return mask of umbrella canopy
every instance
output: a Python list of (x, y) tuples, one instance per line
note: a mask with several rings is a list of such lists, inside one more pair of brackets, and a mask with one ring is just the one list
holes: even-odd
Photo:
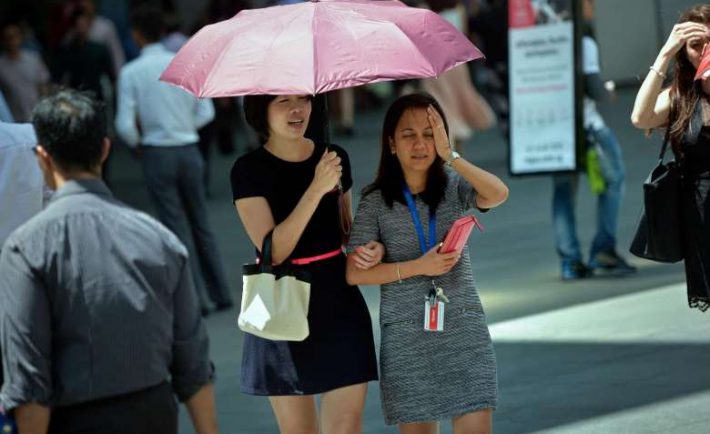
[(388, 80), (433, 77), (460, 64), (484, 56), (460, 31), (431, 11), (407, 6), (397, 0), (321, 0), (289, 5), (242, 11), (232, 18), (203, 28), (185, 44), (162, 75), (161, 80), (178, 86), (199, 97), (214, 97), (256, 94), (315, 94), (337, 89)]

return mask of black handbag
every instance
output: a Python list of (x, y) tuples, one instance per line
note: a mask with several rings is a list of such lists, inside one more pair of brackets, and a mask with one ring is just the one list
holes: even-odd
[(633, 255), (658, 262), (673, 263), (684, 259), (683, 238), (682, 193), (682, 175), (680, 165), (674, 160), (664, 163), (664, 158), (669, 142), (669, 134), (667, 130), (660, 153), (658, 163), (649, 175), (643, 185), (644, 201), (644, 209), (638, 224), (635, 235), (629, 250)]

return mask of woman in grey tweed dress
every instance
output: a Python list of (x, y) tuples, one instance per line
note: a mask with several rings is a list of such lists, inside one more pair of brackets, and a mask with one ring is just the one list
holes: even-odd
[[(382, 404), (387, 424), (399, 424), (400, 433), (437, 433), (439, 420), (451, 419), (456, 433), (491, 432), (491, 410), (495, 408), (497, 397), (496, 363), (483, 309), (475, 287), (468, 250), (458, 253), (441, 254), (436, 251), (448, 228), (470, 208), (491, 209), (507, 199), (508, 190), (500, 179), (466, 161), (450, 149), (447, 125), (437, 101), (425, 94), (412, 94), (396, 100), (386, 114), (382, 136), (382, 152), (378, 177), (363, 193), (351, 233), (347, 271), (348, 282), (352, 284), (381, 284), (380, 319), (381, 332), (380, 381)], [(432, 280), (443, 289), (447, 299), (443, 332), (424, 331), (424, 303), (432, 287)], [(435, 247), (424, 253), (404, 195), (405, 185), (411, 191), (425, 238), (428, 231), (430, 211), (434, 209), (436, 241), (427, 242)], [(378, 240), (387, 249), (383, 263), (373, 266), (352, 253), (371, 240)]]

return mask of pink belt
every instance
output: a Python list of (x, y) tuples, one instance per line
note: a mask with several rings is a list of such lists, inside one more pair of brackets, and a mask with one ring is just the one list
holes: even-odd
[(311, 263), (329, 259), (333, 257), (337, 256), (342, 253), (342, 248), (323, 254), (315, 256), (303, 258), (291, 259), (291, 263), (295, 265), (306, 265)]
[[(315, 262), (321, 261), (335, 257), (342, 253), (342, 247), (338, 249), (327, 253), (319, 255), (304, 258), (300, 258), (292, 259), (290, 262), (295, 265), (306, 265)], [(257, 258), (257, 265), (260, 261), (260, 258)]]

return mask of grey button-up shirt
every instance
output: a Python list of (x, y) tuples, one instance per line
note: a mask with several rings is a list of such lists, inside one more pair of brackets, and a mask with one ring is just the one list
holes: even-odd
[(0, 400), (7, 410), (31, 402), (52, 406), (64, 406), (132, 392), (170, 380), (178, 397), (184, 401), (209, 382), (213, 371), (208, 358), (208, 338), (200, 314), (189, 270), (186, 249), (172, 233), (154, 219), (115, 200), (106, 186), (99, 180), (69, 181), (58, 190), (48, 207), (10, 235), (0, 254), (0, 334), (5, 382), (0, 393)]

